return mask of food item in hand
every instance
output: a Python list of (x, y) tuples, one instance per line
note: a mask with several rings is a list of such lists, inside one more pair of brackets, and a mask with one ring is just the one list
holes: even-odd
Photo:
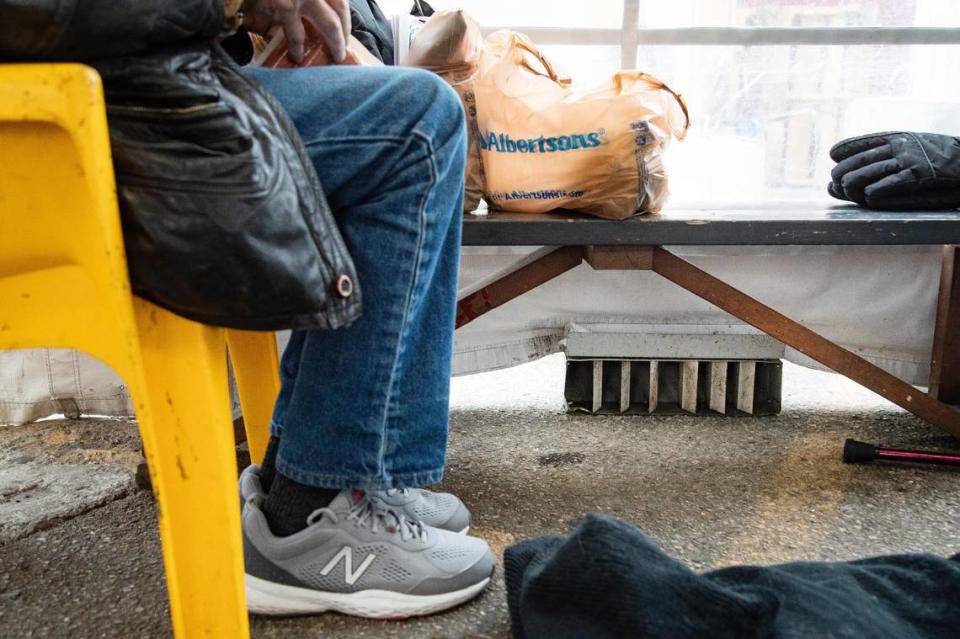
[[(308, 25), (307, 30), (308, 37), (304, 47), (304, 54), (303, 59), (299, 64), (289, 55), (287, 39), (283, 31), (279, 30), (269, 41), (264, 48), (256, 57), (253, 65), (271, 68), (289, 68), (332, 65), (339, 63), (334, 62), (328, 48), (322, 40), (311, 33), (312, 29)], [(369, 66), (380, 66), (384, 64), (367, 50), (353, 35), (348, 37), (346, 58), (339, 64)]]

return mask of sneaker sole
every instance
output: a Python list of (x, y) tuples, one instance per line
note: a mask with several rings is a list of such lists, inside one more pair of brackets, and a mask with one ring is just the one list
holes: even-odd
[(444, 594), (419, 596), (381, 590), (369, 590), (352, 593), (338, 593), (293, 587), (268, 581), (246, 574), (245, 580), (248, 611), (253, 614), (275, 616), (289, 616), (314, 614), (332, 611), (354, 616), (376, 619), (396, 619), (433, 614), (461, 604), (477, 596), (489, 585), (490, 577), (467, 588)]

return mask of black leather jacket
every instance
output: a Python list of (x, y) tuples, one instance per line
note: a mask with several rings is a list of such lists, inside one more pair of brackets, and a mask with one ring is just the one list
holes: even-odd
[(253, 330), (277, 330), (287, 328), (336, 328), (350, 323), (360, 316), (361, 302), (355, 270), (322, 191), (318, 177), (294, 127), (275, 100), (242, 73), (216, 43), (224, 28), (223, 0), (0, 0), (0, 61), (81, 61), (96, 67), (104, 81), (113, 154), (131, 282), (136, 293), (183, 316), (209, 324)]

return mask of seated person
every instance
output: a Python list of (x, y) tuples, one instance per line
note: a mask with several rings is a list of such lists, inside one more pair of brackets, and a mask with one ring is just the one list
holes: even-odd
[[(463, 110), (455, 92), (438, 77), (420, 69), (336, 67), (248, 70), (284, 106), (302, 136), (354, 261), (364, 293), (364, 315), (350, 327), (334, 331), (295, 331), (282, 359), (282, 387), (275, 409), (268, 452), (261, 468), (249, 467), (241, 480), (248, 603), (252, 612), (288, 615), (335, 611), (370, 617), (399, 617), (436, 612), (472, 598), (487, 586), (496, 562), (485, 541), (466, 535), (470, 515), (458, 498), (415, 488), (440, 482), (444, 468), (460, 242), (466, 137)], [(292, 58), (301, 59), (305, 20), (312, 24), (338, 60), (343, 59), (351, 21), (346, 0), (261, 0), (246, 4), (245, 25), (262, 35), (279, 26), (285, 30)]]
[[(302, 614), (332, 610), (373, 617), (401, 617), (438, 611), (468, 600), (487, 587), (496, 563), (485, 541), (466, 535), (470, 514), (457, 498), (416, 489), (441, 481), (445, 461), (452, 348), (458, 274), (466, 146), (465, 117), (457, 94), (435, 74), (413, 69), (328, 67), (249, 71), (274, 95), (295, 122), (351, 257), (363, 297), (363, 315), (350, 326), (333, 331), (296, 330), (282, 359), (282, 384), (272, 423), (273, 436), (262, 468), (248, 468), (241, 481), (248, 602), (255, 613)], [(86, 61), (100, 69), (107, 99), (144, 99), (166, 117), (153, 122), (153, 115), (120, 128), (117, 114), (111, 117), (115, 161), (131, 148), (156, 150), (132, 155), (183, 192), (182, 171), (164, 171), (163, 162), (174, 165), (178, 155), (242, 153), (249, 130), (216, 121), (194, 126), (220, 144), (220, 135), (235, 136), (215, 148), (179, 121), (204, 120), (218, 90), (228, 97), (212, 111), (229, 114), (239, 98), (260, 99), (259, 91), (232, 91), (215, 71), (211, 71), (210, 38), (240, 23), (263, 36), (282, 28), (294, 59), (301, 60), (307, 26), (342, 61), (351, 27), (348, 0), (151, 0), (125, 4), (102, 0), (0, 0), (0, 61)], [(242, 158), (257, 162), (275, 152), (280, 170), (298, 171), (301, 149), (286, 137), (285, 123), (255, 114), (273, 109), (266, 101), (251, 105), (250, 122), (277, 129), (255, 141), (264, 147)], [(317, 192), (311, 176), (288, 177), (292, 205), (277, 204), (301, 215), (301, 195)], [(303, 232), (312, 232), (317, 269), (341, 253), (321, 244), (323, 230), (302, 224)], [(237, 191), (220, 188), (224, 175), (214, 175), (204, 183), (227, 212)], [(162, 182), (161, 196), (148, 200), (160, 218), (169, 212), (168, 182)], [(332, 273), (302, 273), (305, 281), (333, 283)], [(311, 306), (316, 315), (300, 325), (321, 326), (331, 318)], [(287, 249), (267, 233), (260, 252)], [(187, 139), (170, 139), (171, 152), (163, 154), (166, 127)], [(316, 202), (314, 222), (328, 224), (326, 207)], [(259, 201), (252, 195), (253, 205), (237, 201), (237, 208), (252, 216)]]

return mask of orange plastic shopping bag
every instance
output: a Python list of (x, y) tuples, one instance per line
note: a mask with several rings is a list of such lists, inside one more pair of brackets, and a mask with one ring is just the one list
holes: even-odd
[(622, 219), (640, 212), (660, 211), (669, 195), (662, 154), (671, 140), (683, 138), (690, 124), (684, 99), (651, 75), (637, 71), (622, 71), (603, 84), (584, 91), (571, 88), (571, 84), (525, 35), (509, 31), (498, 31), (487, 38), (473, 86), (477, 111), (478, 144), (482, 161), (485, 200), (494, 208), (525, 212), (544, 212), (559, 208), (575, 209), (604, 218)]

